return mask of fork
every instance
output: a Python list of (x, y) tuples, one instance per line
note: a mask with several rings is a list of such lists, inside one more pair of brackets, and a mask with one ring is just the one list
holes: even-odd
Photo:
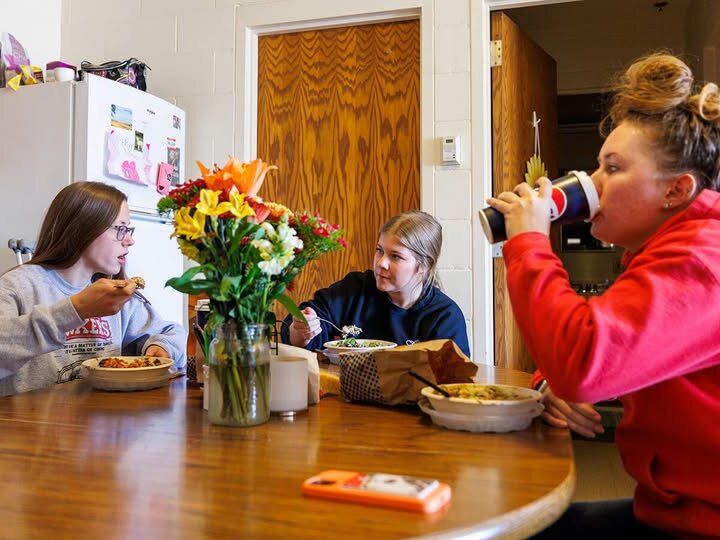
[[(133, 293), (134, 297), (135, 296), (148, 305), (152, 305), (150, 301), (141, 293), (136, 289)], [(115, 284), (115, 288), (124, 288), (124, 285)]]
[(317, 319), (328, 324), (331, 326), (343, 335), (344, 335), (344, 333), (342, 329), (337, 326), (332, 322), (329, 320), (320, 317), (316, 317), (319, 318)]

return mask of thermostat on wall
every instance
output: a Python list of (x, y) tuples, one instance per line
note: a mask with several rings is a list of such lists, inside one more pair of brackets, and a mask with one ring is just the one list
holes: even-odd
[(442, 165), (460, 165), (461, 137), (457, 134), (452, 136), (446, 136), (442, 137)]

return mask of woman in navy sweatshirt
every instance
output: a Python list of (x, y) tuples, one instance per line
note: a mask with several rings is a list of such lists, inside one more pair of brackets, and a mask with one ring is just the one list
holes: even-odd
[(316, 292), (312, 300), (300, 305), (308, 324), (288, 316), (282, 329), (283, 342), (313, 350), (322, 348), (323, 343), (340, 337), (332, 327), (319, 319), (327, 319), (337, 326), (354, 325), (362, 329), (362, 337), (405, 344), (436, 339), (452, 339), (466, 355), (470, 356), (465, 319), (458, 305), (440, 290), (436, 269), (442, 243), (442, 227), (434, 217), (422, 211), (411, 211), (393, 216), (380, 229), (373, 268), (364, 272), (351, 272), (338, 282)]

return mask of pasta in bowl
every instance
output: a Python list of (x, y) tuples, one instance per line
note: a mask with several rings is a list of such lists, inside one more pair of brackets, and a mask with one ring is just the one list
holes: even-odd
[(520, 414), (535, 409), (542, 397), (541, 393), (533, 389), (510, 385), (469, 383), (438, 385), (448, 392), (451, 397), (446, 397), (430, 387), (424, 387), (421, 391), (435, 410), (458, 414), (473, 415), (489, 415)]
[(88, 379), (91, 385), (97, 389), (113, 391), (125, 391), (146, 390), (163, 386), (173, 376), (178, 372), (172, 359), (146, 356), (115, 356), (113, 357), (95, 358), (83, 361), (84, 377)]

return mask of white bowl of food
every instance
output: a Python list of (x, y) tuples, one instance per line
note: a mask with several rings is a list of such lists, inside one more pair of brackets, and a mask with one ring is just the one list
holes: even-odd
[(447, 398), (431, 387), (424, 387), (421, 391), (435, 410), (449, 413), (469, 415), (512, 415), (519, 414), (536, 409), (536, 405), (541, 401), (542, 394), (536, 390), (517, 386), (497, 384), (458, 383), (438, 385), (452, 396)]
[(336, 363), (341, 353), (358, 353), (390, 349), (397, 347), (396, 343), (388, 341), (373, 339), (362, 339), (349, 337), (347, 338), (325, 342), (323, 352), (331, 362)]
[(441, 411), (434, 409), (427, 398), (423, 397), (418, 402), (419, 408), (425, 413), (429, 415), (434, 424), (450, 429), (474, 432), (496, 432), (500, 433), (526, 429), (532, 422), (533, 418), (540, 415), (544, 409), (543, 404), (535, 402), (533, 408), (514, 414), (502, 414), (498, 415), (490, 414), (460, 414)]
[(82, 366), (85, 370), (84, 376), (94, 388), (113, 391), (125, 391), (146, 390), (163, 386), (170, 378), (176, 374), (177, 370), (172, 359), (146, 356), (116, 356), (89, 359), (82, 362)]

